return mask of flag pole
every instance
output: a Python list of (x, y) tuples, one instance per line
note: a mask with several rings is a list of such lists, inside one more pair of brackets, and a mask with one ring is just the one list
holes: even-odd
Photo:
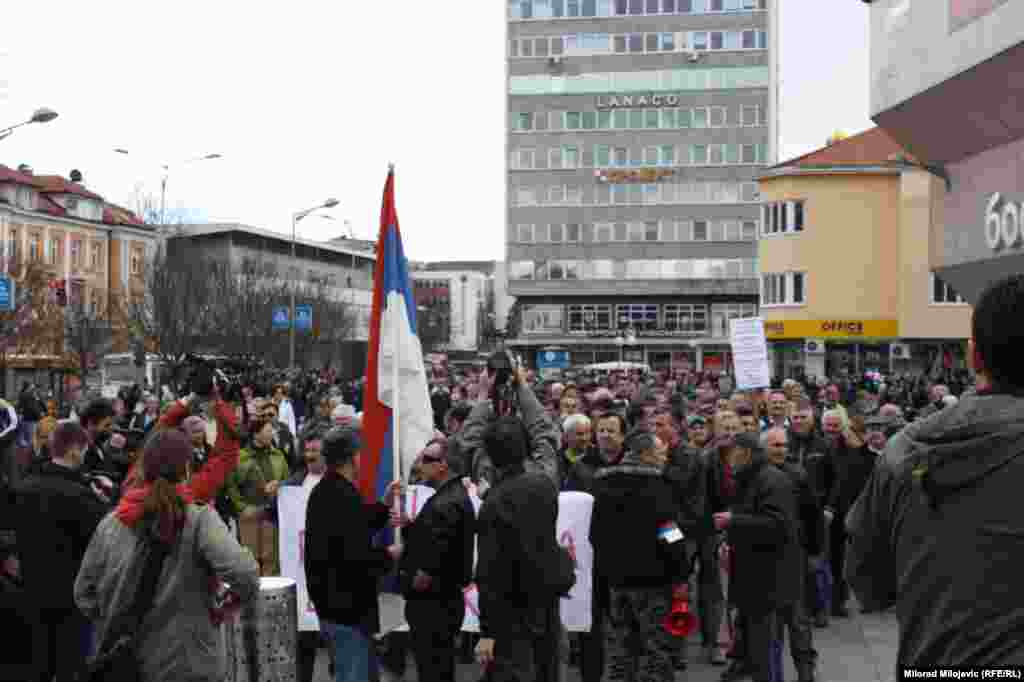
[[(393, 469), (397, 480), (404, 482), (404, 473), (402, 466), (400, 428), (400, 405), (399, 382), (400, 344), (399, 324), (404, 322), (397, 319), (397, 310), (392, 310), (389, 305), (388, 314), (393, 315), (391, 327), (393, 356), (392, 373), (392, 441)], [(394, 501), (395, 510), (400, 516), (404, 506), (404, 495), (396, 495)], [(401, 544), (401, 525), (395, 528), (395, 542)], [(389, 177), (394, 175), (394, 163), (389, 163)], [(391, 202), (394, 209), (394, 187), (392, 179)]]

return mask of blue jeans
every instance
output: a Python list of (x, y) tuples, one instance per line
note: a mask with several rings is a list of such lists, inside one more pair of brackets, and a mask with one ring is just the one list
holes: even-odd
[(372, 636), (364, 628), (332, 623), (321, 620), (321, 632), (331, 641), (335, 651), (335, 682), (378, 682), (379, 674)]

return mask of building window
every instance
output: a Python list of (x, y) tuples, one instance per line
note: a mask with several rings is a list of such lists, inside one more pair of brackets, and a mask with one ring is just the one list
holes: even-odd
[(514, 280), (530, 280), (534, 279), (534, 261), (512, 261), (509, 267), (509, 279)]
[(90, 268), (94, 270), (100, 270), (102, 267), (102, 246), (99, 242), (91, 244), (90, 257)]
[(711, 318), (712, 322), (711, 335), (716, 338), (725, 338), (729, 336), (730, 332), (730, 320), (744, 318), (755, 317), (757, 314), (757, 305), (744, 303), (732, 303), (728, 304), (715, 304), (711, 306)]
[(630, 327), (638, 331), (653, 331), (658, 329), (658, 304), (626, 304), (617, 306), (617, 320), (619, 329)]
[(576, 333), (598, 331), (606, 331), (614, 329), (612, 318), (612, 305), (568, 305), (568, 331)]
[(28, 252), (28, 260), (33, 263), (40, 262), (42, 259), (41, 237), (37, 235), (29, 235), (28, 244), (29, 251)]
[(804, 305), (806, 301), (806, 273), (800, 272), (789, 272), (785, 273), (778, 273), (764, 274), (761, 279), (762, 283), (761, 301), (764, 306), (785, 305)]
[(560, 333), (563, 329), (563, 310), (562, 306), (544, 305), (525, 305), (522, 311), (522, 331), (529, 334)]
[(663, 308), (663, 323), (662, 328), (667, 331), (700, 334), (707, 333), (707, 305), (687, 304), (665, 304)]
[(534, 243), (534, 225), (521, 224), (517, 226), (517, 241), (521, 243)]
[(61, 254), (61, 239), (54, 237), (49, 240), (47, 254), (47, 263), (52, 266), (60, 265), (62, 261)]
[(941, 279), (933, 272), (930, 275), (931, 304), (936, 305), (962, 305), (967, 303), (956, 291)]
[(10, 228), (8, 235), (8, 242), (6, 250), (6, 257), (10, 260), (12, 264), (16, 264), (19, 260), (20, 240), (19, 230), (16, 228)]
[(792, 200), (790, 201), (774, 202), (765, 204), (763, 211), (764, 236), (788, 233), (798, 233), (804, 231), (805, 223), (805, 200)]
[(82, 266), (82, 242), (78, 239), (71, 240), (70, 256), (72, 269), (80, 269)]
[(548, 262), (548, 279), (553, 280), (580, 280), (580, 264), (578, 261), (566, 260), (553, 260)]

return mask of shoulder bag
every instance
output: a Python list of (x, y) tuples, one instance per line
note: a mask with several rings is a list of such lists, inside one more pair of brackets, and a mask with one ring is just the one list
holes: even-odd
[(126, 612), (115, 617), (97, 656), (90, 662), (83, 682), (138, 682), (141, 678), (139, 663), (137, 656), (138, 636), (142, 620), (152, 606), (165, 558), (168, 553), (167, 549), (151, 541), (141, 543), (141, 550), (149, 549), (133, 602)]

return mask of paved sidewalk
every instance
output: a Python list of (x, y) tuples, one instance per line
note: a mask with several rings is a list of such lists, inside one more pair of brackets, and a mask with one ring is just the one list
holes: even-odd
[[(819, 653), (818, 682), (894, 682), (898, 636), (896, 620), (893, 614), (860, 615), (855, 608), (851, 608), (852, 617), (848, 619), (834, 619), (827, 629), (814, 629), (814, 644)], [(677, 673), (677, 682), (717, 682), (723, 669), (698, 662), (699, 648), (697, 638), (691, 638), (690, 653), (691, 664), (687, 671)], [(459, 682), (478, 682), (481, 678), (479, 666), (472, 665), (459, 665)], [(404, 678), (398, 678), (385, 672), (381, 682), (418, 682), (413, 664), (410, 658)], [(328, 682), (326, 656), (322, 654), (318, 661), (316, 682)], [(785, 681), (792, 682), (796, 678), (787, 643), (785, 654)], [(580, 682), (578, 668), (569, 668), (568, 682)]]

